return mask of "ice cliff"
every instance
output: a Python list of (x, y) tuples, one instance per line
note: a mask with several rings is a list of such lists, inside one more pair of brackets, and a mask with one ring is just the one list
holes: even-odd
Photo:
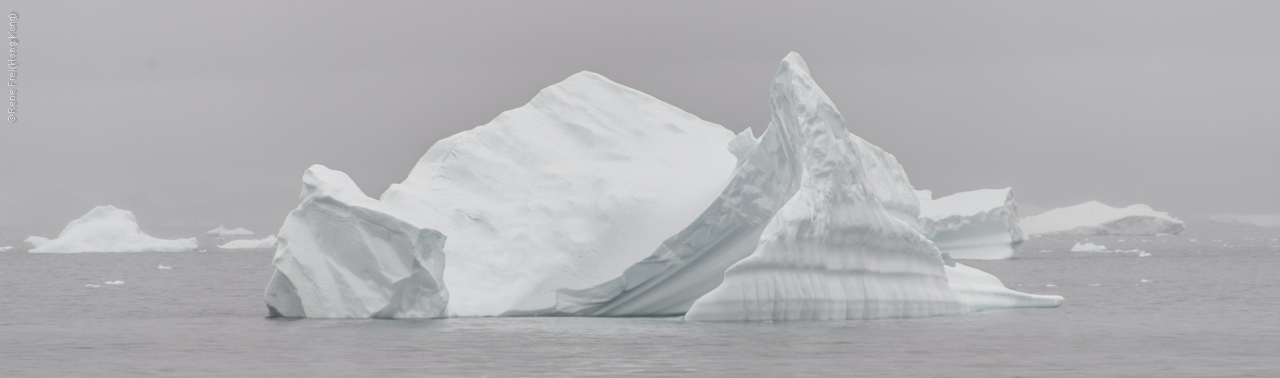
[(920, 202), (920, 223), (924, 234), (933, 241), (939, 250), (954, 259), (977, 259), (986, 260), (1007, 259), (1013, 256), (1015, 247), (1025, 240), (1019, 221), (1017, 206), (1010, 188), (997, 189), (983, 189), (958, 193), (933, 200), (931, 191), (916, 191)]
[(192, 238), (168, 240), (151, 237), (141, 231), (132, 212), (108, 205), (96, 207), (80, 218), (69, 222), (57, 238), (52, 240), (37, 236), (30, 236), (25, 240), (34, 247), (28, 252), (35, 253), (126, 252), (177, 252), (190, 251), (197, 248), (197, 240)]
[(1147, 205), (1137, 204), (1122, 208), (1115, 208), (1096, 201), (1092, 201), (1075, 206), (1054, 209), (1032, 217), (1024, 218), (1020, 223), (1023, 231), (1030, 235), (1137, 235), (1178, 234), (1184, 230), (1184, 223), (1165, 212), (1157, 212)]
[(268, 285), (265, 299), (271, 317), (364, 318), (427, 318), (443, 316), (450, 295), (442, 280), (445, 258), (442, 250), (446, 237), (439, 232), (410, 224), (391, 214), (386, 205), (367, 197), (346, 174), (315, 164), (304, 173), (300, 205), (288, 215), (278, 235), (277, 252), (272, 263), (276, 270)]

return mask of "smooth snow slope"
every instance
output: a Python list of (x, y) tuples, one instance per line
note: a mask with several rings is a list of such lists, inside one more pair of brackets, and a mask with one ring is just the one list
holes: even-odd
[(1022, 230), (1018, 223), (1017, 205), (1013, 197), (1011, 188), (997, 189), (983, 189), (958, 193), (932, 200), (930, 191), (919, 191), (921, 226), (924, 234), (933, 241), (939, 250), (953, 259), (979, 259), (986, 260), (1007, 259), (1013, 257), (1014, 247), (1025, 240)]
[(944, 266), (945, 272), (951, 288), (955, 292), (958, 299), (972, 312), (991, 310), (1018, 308), (1052, 308), (1059, 307), (1064, 301), (1063, 297), (1055, 295), (1041, 295), (1022, 293), (1008, 289), (997, 277), (986, 272), (956, 262), (955, 267)]
[(845, 127), (843, 117), (809, 74), (808, 67), (798, 54), (792, 52), (783, 60), (771, 90), (773, 117), (770, 127), (788, 135), (802, 167), (800, 190), (782, 207), (766, 227), (754, 253), (729, 268), (721, 285), (695, 302), (685, 317), (689, 320), (776, 320), (859, 319), (960, 314), (966, 309), (949, 286), (938, 249), (915, 228), (918, 207), (913, 189), (895, 158), (854, 136)]
[(190, 251), (197, 248), (197, 239), (191, 238), (170, 240), (151, 237), (141, 231), (132, 212), (108, 205), (96, 207), (80, 218), (70, 222), (56, 239), (51, 240), (43, 237), (31, 236), (25, 240), (35, 247), (28, 252), (35, 253), (126, 252), (177, 252)]
[(442, 317), (449, 300), (449, 292), (441, 280), (446, 260), (442, 250), (446, 237), (436, 231), (415, 226), (392, 215), (385, 205), (366, 196), (346, 174), (315, 164), (304, 173), (300, 205), (288, 215), (278, 235), (278, 247), (272, 263), (277, 269), (267, 287), (265, 299), (271, 317), (363, 318), (421, 318)]
[(416, 227), (437, 230), (449, 238), (443, 248), (448, 262), (442, 277), (450, 293), (448, 312), (451, 316), (491, 316), (533, 314), (555, 310), (557, 290), (584, 290), (618, 278), (630, 266), (652, 254), (667, 239), (694, 221), (721, 193), (731, 178), (737, 158), (729, 149), (733, 133), (657, 99), (589, 72), (581, 72), (541, 91), (526, 105), (503, 113), (489, 123), (441, 140), (429, 149), (403, 183), (392, 185), (380, 199), (390, 214)]
[(1023, 231), (1030, 235), (1137, 235), (1178, 234), (1184, 230), (1184, 223), (1165, 212), (1157, 212), (1147, 205), (1139, 204), (1129, 206), (1125, 208), (1114, 208), (1096, 201), (1091, 201), (1080, 205), (1051, 210), (1033, 217), (1024, 218), (1020, 223)]

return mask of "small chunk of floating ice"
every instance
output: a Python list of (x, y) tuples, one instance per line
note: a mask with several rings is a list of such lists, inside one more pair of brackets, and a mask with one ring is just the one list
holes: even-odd
[(1194, 238), (1193, 239), (1189, 239), (1190, 242), (1195, 242), (1199, 240)]
[(1138, 250), (1140, 251), (1137, 252), (1139, 253), (1138, 257), (1148, 257), (1153, 255), (1147, 252)]
[(1057, 287), (1057, 285), (1053, 284), (1047, 284), (1044, 286), (1049, 287)]
[(112, 285), (120, 285), (124, 284), (124, 281), (118, 280), (114, 281), (108, 281), (104, 282), (105, 284)]
[(1119, 239), (1116, 241), (1120, 242), (1124, 242), (1126, 240), (1122, 239)]
[(99, 288), (100, 286), (101, 285), (91, 284), (86, 284), (85, 287), (95, 288)]
[(169, 269), (173, 269), (172, 267), (163, 265), (164, 264), (160, 264), (157, 269), (165, 270)]
[(1070, 252), (1103, 252), (1107, 251), (1105, 245), (1096, 245), (1090, 242), (1082, 243), (1077, 243), (1071, 248)]
[(3, 252), (8, 251), (13, 249), (15, 247), (9, 246), (3, 246), (5, 247), (0, 247), (0, 252)]
[(1162, 233), (1157, 233), (1157, 237), (1161, 237), (1172, 236), (1172, 234)]
[(1096, 287), (1101, 286), (1101, 284), (1090, 284), (1087, 286)]
[(1153, 281), (1145, 279), (1144, 279), (1141, 279), (1141, 282), (1145, 283), (1149, 283)]

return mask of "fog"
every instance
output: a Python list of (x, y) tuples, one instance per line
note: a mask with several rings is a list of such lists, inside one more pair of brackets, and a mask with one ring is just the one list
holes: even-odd
[(583, 69), (597, 72), (735, 131), (750, 127), (759, 135), (769, 123), (768, 88), (779, 61), (789, 50), (801, 53), (854, 132), (899, 157), (916, 187), (942, 195), (964, 190), (1012, 186), (1019, 202), (1053, 208), (1097, 199), (1116, 207), (1141, 202), (1185, 219), (1220, 213), (1280, 213), (1280, 177), (1273, 166), (1280, 160), (1280, 2), (1077, 1), (1067, 2), (643, 2), (480, 2), (427, 4), (279, 2), (46, 2), (10, 1), (3, 13), (17, 12), (17, 122), (0, 122), (0, 227), (52, 234), (96, 205), (110, 204), (134, 211), (144, 228), (188, 233), (224, 224), (270, 234), (297, 203), (302, 171), (316, 163), (347, 172), (372, 197), (404, 178), (420, 156), (438, 139), (488, 122), (501, 112), (524, 104), (539, 90)]

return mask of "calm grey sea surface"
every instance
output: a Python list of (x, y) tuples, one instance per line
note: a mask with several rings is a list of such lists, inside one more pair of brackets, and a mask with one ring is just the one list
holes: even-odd
[(689, 323), (676, 318), (493, 318), (426, 320), (268, 320), (261, 296), (271, 272), (272, 250), (157, 253), (28, 254), (25, 245), (0, 254), (0, 377), (89, 377), (182, 376), (220, 377), (475, 376), (920, 376), (1157, 376), (1280, 376), (1280, 240), (1280, 230), (1191, 227), (1180, 237), (1087, 237), (1112, 249), (1141, 249), (1154, 255), (1140, 258), (1136, 253), (1067, 253), (1082, 237), (1038, 237), (1022, 245), (1015, 260), (961, 262), (994, 273), (1014, 290), (1064, 295), (1067, 302), (1059, 309), (1023, 310), (940, 318), (862, 321), (744, 323)]

